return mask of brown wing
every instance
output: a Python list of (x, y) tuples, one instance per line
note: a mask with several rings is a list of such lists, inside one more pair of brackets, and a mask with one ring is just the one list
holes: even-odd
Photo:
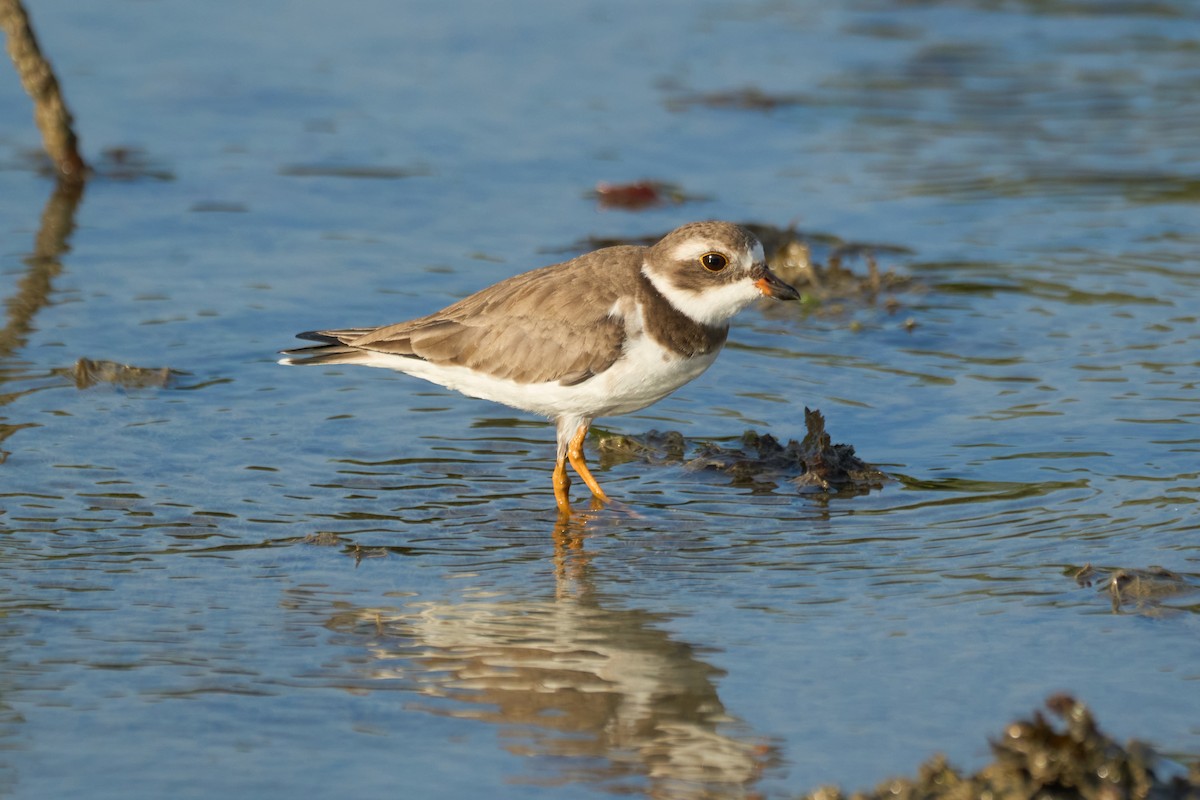
[(621, 293), (634, 279), (644, 256), (644, 248), (623, 246), (597, 251), (571, 261), (514, 276), (427, 317), (379, 328), (339, 340), (349, 347), (417, 358), (438, 364), (465, 366), (496, 377), (527, 383), (558, 381), (568, 385), (579, 383), (609, 368), (619, 355), (626, 335), (624, 319), (610, 314)]

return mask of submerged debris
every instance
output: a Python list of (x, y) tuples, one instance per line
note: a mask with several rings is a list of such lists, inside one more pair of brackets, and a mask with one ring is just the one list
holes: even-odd
[(354, 557), (356, 569), (360, 565), (363, 560), (367, 558), (384, 558), (388, 557), (388, 551), (382, 547), (371, 547), (365, 548), (360, 545), (354, 544), (352, 553)]
[[(846, 242), (832, 237), (806, 236), (794, 229), (752, 224), (745, 224), (762, 242), (769, 266), (783, 279), (800, 291), (806, 307), (827, 314), (843, 313), (846, 302), (861, 305), (876, 304), (884, 294), (883, 304), (888, 311), (897, 311), (901, 305), (891, 293), (917, 290), (917, 286), (911, 277), (899, 274), (891, 269), (881, 270), (877, 261), (878, 255), (885, 253), (895, 255), (907, 253), (905, 249), (888, 245)], [(859, 262), (862, 266), (858, 272), (851, 267)]]
[(827, 492), (840, 491), (842, 487), (852, 487), (864, 493), (871, 488), (880, 488), (885, 477), (884, 473), (868, 465), (856, 456), (853, 446), (844, 443), (834, 444), (826, 431), (824, 418), (820, 411), (811, 411), (805, 407), (806, 434), (800, 446), (803, 460), (807, 468), (805, 473), (793, 481), (802, 489), (808, 487)]
[(1187, 779), (1179, 775), (1168, 780), (1155, 775), (1156, 757), (1149, 747), (1134, 740), (1123, 746), (1099, 730), (1089, 708), (1069, 695), (1062, 694), (1049, 697), (1045, 706), (1065, 723), (1065, 730), (1059, 730), (1036, 710), (1032, 719), (1013, 722), (991, 746), (994, 761), (973, 775), (963, 776), (938, 754), (921, 766), (916, 779), (898, 778), (883, 782), (872, 792), (845, 795), (838, 788), (824, 787), (805, 797), (810, 800), (972, 800), (985, 797), (997, 800), (1031, 800), (1035, 798), (1079, 800), (1200, 800), (1200, 771), (1195, 768)]
[(103, 149), (99, 162), (94, 165), (97, 174), (110, 180), (129, 181), (146, 180), (171, 181), (175, 179), (175, 175), (150, 156), (144, 149), (136, 146), (115, 146)]
[(165, 388), (177, 374), (167, 367), (155, 368), (136, 367), (109, 361), (80, 358), (72, 368), (60, 371), (73, 380), (77, 388), (84, 389), (104, 383), (116, 385), (125, 388)]
[[(144, 149), (134, 146), (112, 146), (101, 151), (99, 159), (88, 167), (88, 175), (106, 180), (129, 182), (150, 180), (167, 182), (175, 180), (175, 174), (148, 154)], [(32, 169), (43, 175), (55, 175), (57, 170), (55, 163), (40, 151), (29, 150), (22, 153), (24, 163), (28, 164)]]
[(693, 106), (700, 106), (712, 108), (761, 111), (771, 111), (777, 108), (804, 104), (810, 101), (804, 95), (768, 92), (753, 86), (728, 90), (679, 94), (667, 100), (666, 105), (671, 111), (681, 111)]
[(607, 463), (625, 463), (631, 461), (639, 461), (656, 466), (682, 463), (684, 461), (688, 447), (688, 443), (681, 433), (676, 431), (659, 432), (655, 429), (644, 434), (638, 435), (609, 434), (600, 439), (598, 449), (601, 457)]
[(1164, 601), (1184, 595), (1195, 593), (1198, 587), (1190, 583), (1183, 577), (1160, 566), (1152, 566), (1146, 569), (1122, 569), (1114, 571), (1110, 576), (1107, 585), (1102, 587), (1110, 596), (1114, 612), (1118, 612), (1127, 605), (1136, 611), (1163, 608)]
[(637, 460), (654, 465), (683, 463), (687, 469), (719, 471), (730, 475), (734, 483), (770, 491), (775, 489), (779, 481), (791, 482), (802, 492), (817, 492), (831, 494), (861, 494), (882, 486), (887, 475), (858, 458), (852, 445), (834, 444), (825, 429), (823, 414), (806, 408), (805, 417), (807, 432), (802, 442), (790, 441), (783, 446), (774, 437), (751, 430), (743, 434), (740, 443), (731, 446), (710, 442), (697, 443), (692, 454), (688, 456), (689, 444), (680, 432), (652, 432), (639, 436), (609, 435), (600, 440), (599, 449), (602, 457), (612, 461)]
[(307, 534), (302, 541), (306, 544), (317, 546), (337, 546), (343, 544), (343, 538), (335, 532), (329, 531), (317, 531)]
[(343, 555), (353, 557), (356, 569), (364, 559), (386, 558), (389, 554), (387, 548), (381, 547), (364, 547), (357, 543), (352, 542), (335, 532), (329, 531), (314, 531), (304, 536), (302, 543), (320, 547), (341, 547)]
[(1200, 585), (1187, 577), (1158, 566), (1112, 569), (1106, 576), (1089, 563), (1073, 572), (1072, 578), (1082, 587), (1090, 587), (1097, 583), (1099, 592), (1109, 595), (1113, 613), (1130, 612), (1147, 616), (1157, 617), (1184, 610), (1199, 610), (1194, 603), (1189, 608), (1173, 605), (1171, 601), (1183, 598), (1190, 599), (1200, 591)]
[(328, 177), (358, 179), (378, 179), (389, 180), (425, 176), (429, 174), (429, 170), (423, 166), (411, 167), (403, 167), (387, 165), (326, 163), (298, 163), (285, 165), (279, 168), (278, 174), (290, 177)]
[(1070, 570), (1071, 576), (1080, 587), (1091, 587), (1098, 574), (1091, 564), (1087, 563), (1082, 567), (1077, 570)]

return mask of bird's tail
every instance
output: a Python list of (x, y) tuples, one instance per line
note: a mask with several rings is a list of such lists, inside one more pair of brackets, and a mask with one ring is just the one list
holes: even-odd
[(280, 351), (285, 357), (277, 362), (284, 365), (327, 365), (360, 363), (366, 355), (364, 351), (345, 343), (371, 330), (367, 328), (357, 329), (310, 331), (297, 334), (297, 338), (321, 343), (320, 344), (301, 347)]

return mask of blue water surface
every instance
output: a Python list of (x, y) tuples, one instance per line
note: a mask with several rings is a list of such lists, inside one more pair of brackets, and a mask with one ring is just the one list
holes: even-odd
[[(988, 759), (987, 740), (1061, 690), (1084, 700), (1115, 739), (1141, 738), (1183, 763), (1200, 753), (1199, 517), (1200, 245), (1200, 13), (1190, 2), (888, 2), (652, 3), (128, 2), (97, 5), (48, 0), (28, 9), (73, 110), (86, 157), (99, 169), (72, 210), (40, 169), (30, 103), (12, 69), (0, 68), (0, 286), (6, 301), (0, 366), (0, 796), (122, 797), (794, 797), (825, 783), (863, 789), (941, 752), (968, 771)], [(600, 421), (589, 449), (616, 507), (558, 526), (551, 489), (552, 425), (380, 369), (285, 369), (274, 362), (297, 330), (394, 322), (427, 313), (506, 276), (580, 253), (595, 239), (649, 237), (704, 217), (795, 228), (825, 261), (838, 242), (873, 244), (879, 268), (905, 279), (879, 296), (838, 296), (820, 308), (753, 307), (736, 320), (727, 350), (705, 376), (644, 412)], [(717, 472), (596, 456), (600, 435), (677, 430), (690, 440), (735, 444), (746, 429), (799, 440), (806, 406), (823, 411), (830, 434), (892, 477), (882, 488), (860, 496), (807, 496), (786, 480), (750, 487)], [(599, 205), (595, 186), (642, 180), (672, 183), (689, 199), (632, 211)], [(173, 370), (167, 385), (76, 381), (77, 359)], [(1113, 602), (1104, 580), (1115, 570), (1146, 576), (1144, 590)], [(1072, 577), (1090, 563), (1093, 585)]]

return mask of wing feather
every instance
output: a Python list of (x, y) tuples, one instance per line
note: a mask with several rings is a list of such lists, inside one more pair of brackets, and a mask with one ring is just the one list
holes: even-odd
[(354, 351), (368, 351), (421, 359), (439, 365), (464, 366), (492, 376), (529, 384), (556, 381), (569, 385), (578, 384), (607, 370), (619, 356), (626, 336), (624, 317), (613, 313), (623, 290), (636, 281), (646, 248), (623, 246), (597, 251), (563, 263), (517, 275), (485, 289), (429, 316), (380, 328), (321, 331), (301, 335), (327, 344), (287, 352), (306, 357), (292, 363), (351, 363)]

